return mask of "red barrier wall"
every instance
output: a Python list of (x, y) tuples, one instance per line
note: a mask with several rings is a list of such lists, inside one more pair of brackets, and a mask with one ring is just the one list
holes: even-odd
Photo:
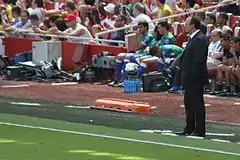
[(11, 59), (14, 58), (17, 53), (19, 53), (27, 51), (31, 51), (32, 49), (32, 42), (37, 41), (39, 40), (35, 39), (19, 38), (8, 37), (6, 37), (4, 38), (5, 50), (5, 55)]
[(95, 55), (96, 55), (104, 51), (106, 51), (110, 52), (114, 55), (116, 55), (122, 52), (124, 53), (127, 52), (126, 48), (120, 47), (110, 46), (91, 44), (84, 44), (68, 42), (62, 42), (62, 63), (63, 69), (67, 71), (71, 71), (74, 70), (76, 64), (84, 61), (90, 63), (92, 62), (92, 56)]

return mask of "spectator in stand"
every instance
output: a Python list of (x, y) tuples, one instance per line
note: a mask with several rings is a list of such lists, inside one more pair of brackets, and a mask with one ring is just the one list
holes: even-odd
[(3, 12), (6, 12), (6, 18), (5, 16), (6, 19), (4, 20), (8, 20), (6, 21), (11, 22), (13, 18), (12, 15), (12, 6), (10, 5), (11, 3), (11, 1), (7, 0), (2, 0), (2, 3), (1, 8)]
[(216, 22), (216, 18), (215, 14), (211, 13), (207, 13), (205, 19), (205, 24), (211, 24), (215, 26)]
[[(157, 18), (158, 12), (158, 7), (156, 1), (157, 0), (152, 0), (146, 1), (148, 0), (144, 0), (143, 2), (145, 10), (147, 15), (153, 19)], [(149, 6), (149, 1), (150, 3), (150, 4)]]
[(27, 10), (25, 10), (21, 12), (21, 20), (10, 28), (15, 29), (13, 28), (17, 29), (27, 29), (31, 27), (31, 22), (29, 18), (30, 16)]
[(170, 31), (170, 24), (166, 21), (160, 21), (157, 26), (158, 27), (158, 31), (161, 36), (161, 38), (156, 44), (157, 46), (161, 46), (169, 44), (176, 44), (176, 40), (172, 33)]
[(127, 6), (130, 11), (130, 14), (133, 18), (134, 16), (133, 12), (135, 4), (140, 3), (142, 3), (142, 0), (131, 0), (131, 2), (127, 5), (129, 6)]
[[(69, 28), (64, 31), (63, 32), (58, 30), (59, 29), (55, 27), (50, 29), (50, 33), (51, 32), (54, 34), (56, 34), (68, 36), (77, 36), (83, 38), (92, 38), (91, 34), (90, 33), (86, 27), (77, 22), (77, 17), (75, 15), (71, 14), (69, 14), (64, 20), (67, 24), (67, 25)], [(76, 41), (81, 42), (86, 41), (82, 39), (75, 39), (72, 41)], [(90, 40), (85, 40), (88, 41)]]
[(72, 1), (67, 1), (65, 5), (65, 6), (64, 10), (68, 13), (66, 14), (72, 14), (76, 16), (77, 18), (77, 22), (80, 23), (81, 23), (81, 22), (78, 11), (76, 8), (76, 6), (74, 2)]
[[(221, 30), (217, 29), (216, 29), (211, 32), (211, 36), (210, 43), (208, 48), (208, 52), (207, 67), (209, 71), (213, 71), (214, 69), (214, 72), (217, 68), (217, 67), (221, 62), (223, 55), (223, 48), (221, 44), (222, 33)], [(215, 90), (214, 88), (212, 94), (214, 94)]]
[[(232, 13), (234, 15), (240, 15), (240, 10), (239, 3), (240, 1), (238, 0), (238, 6), (235, 2), (235, 4), (229, 4), (233, 2), (233, 1), (237, 1), (235, 0), (219, 0), (220, 3), (218, 4), (225, 4), (225, 5), (218, 8), (217, 8), (213, 11), (214, 13), (219, 12)], [(230, 5), (227, 5), (228, 4)]]
[(144, 72), (146, 72), (147, 66), (150, 64), (157, 63), (158, 65), (157, 70), (158, 72), (162, 72), (166, 71), (169, 77), (172, 77), (172, 74), (170, 66), (171, 66), (171, 61), (172, 61), (183, 52), (183, 49), (176, 45), (168, 44), (169, 45), (157, 46), (152, 46), (149, 52), (152, 57), (145, 59), (141, 59), (141, 63), (138, 69), (138, 74), (139, 78), (141, 77)]
[(116, 18), (116, 15), (115, 17), (114, 12), (115, 4), (111, 3), (108, 3), (110, 4), (106, 4), (108, 5), (104, 7), (104, 9), (107, 15), (107, 17), (101, 21), (101, 26), (102, 24), (103, 28), (109, 30), (107, 29), (111, 29), (115, 28), (114, 26)]
[[(96, 24), (92, 26), (92, 34), (95, 39), (95, 34), (101, 32), (102, 30), (102, 29), (101, 25), (97, 24)], [(99, 38), (101, 38), (100, 36)]]
[(55, 3), (54, 9), (55, 8), (57, 10), (64, 10), (66, 0), (56, 0)]
[(43, 24), (40, 20), (38, 16), (33, 14), (34, 15), (30, 15), (30, 19), (32, 26), (39, 27), (37, 28), (43, 29)]
[(223, 26), (227, 25), (228, 17), (227, 13), (221, 12), (220, 11), (217, 15), (216, 26), (217, 29), (222, 29), (223, 27)]
[(208, 57), (213, 58), (211, 59), (216, 59), (221, 60), (223, 56), (223, 48), (221, 44), (222, 33), (221, 30), (217, 29), (216, 29), (212, 31), (211, 34), (211, 43), (209, 44), (208, 53)]
[(133, 26), (134, 25), (136, 25), (141, 21), (146, 21), (149, 25), (149, 30), (153, 30), (155, 27), (153, 23), (152, 21), (151, 23), (151, 18), (145, 14), (144, 13), (144, 6), (140, 3), (136, 3), (134, 6), (133, 12), (134, 18), (132, 21)]
[(231, 38), (234, 34), (233, 31), (229, 26), (225, 26), (222, 28), (222, 32), (225, 36), (226, 34), (229, 35)]
[[(225, 89), (220, 93), (220, 95), (225, 96), (229, 94), (231, 94), (231, 89), (230, 87), (232, 83), (235, 79), (232, 70), (233, 66), (232, 66), (235, 61), (235, 60), (239, 58), (239, 56), (236, 52), (237, 45), (237, 41), (234, 40), (236, 39), (231, 39), (231, 37), (227, 35), (224, 35), (222, 42), (222, 46), (224, 47), (224, 53), (222, 62), (217, 68), (217, 79), (219, 83), (219, 84), (223, 85)], [(226, 83), (223, 83), (224, 82)]]
[(136, 46), (140, 46), (137, 48), (137, 52), (135, 54), (129, 53), (131, 54), (121, 53), (117, 56), (115, 70), (115, 79), (113, 82), (109, 83), (109, 86), (123, 86), (123, 81), (121, 81), (120, 77), (121, 73), (121, 69), (123, 71), (122, 78), (123, 80), (125, 77), (125, 72), (126, 64), (130, 62), (137, 64), (138, 64), (137, 59), (137, 58), (147, 55), (143, 52), (145, 48), (146, 49), (147, 46), (152, 45), (154, 40), (154, 36), (150, 33), (148, 32), (149, 28), (148, 29), (149, 25), (148, 22), (144, 21), (140, 21), (139, 23), (138, 21), (138, 28), (137, 32), (136, 41), (137, 42)]
[[(118, 28), (124, 27), (127, 21), (127, 19), (125, 15), (121, 15), (121, 14), (117, 16), (116, 20), (115, 27)], [(125, 34), (126, 36), (125, 30), (118, 30), (120, 31), (116, 31), (115, 34), (114, 33), (110, 39), (114, 40), (118, 40), (125, 41)], [(119, 44), (115, 43), (109, 43), (109, 45), (117, 46)]]
[(21, 8), (17, 6), (16, 6), (12, 8), (12, 13), (13, 19), (11, 24), (14, 25), (19, 22), (20, 22), (21, 18)]
[[(167, 5), (166, 0), (157, 0), (157, 3), (156, 3), (158, 7), (158, 13), (157, 18), (165, 17), (170, 16), (174, 15), (173, 14), (173, 12), (171, 8)], [(173, 20), (172, 18), (170, 22), (173, 22)]]

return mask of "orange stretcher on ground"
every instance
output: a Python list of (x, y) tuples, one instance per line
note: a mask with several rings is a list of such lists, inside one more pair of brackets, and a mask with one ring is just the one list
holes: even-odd
[(111, 98), (105, 98), (101, 99), (97, 99), (94, 104), (95, 106), (92, 108), (100, 109), (116, 111), (124, 112), (128, 112), (145, 113), (151, 113), (152, 111), (152, 109), (150, 105), (146, 102), (142, 102), (127, 100)]

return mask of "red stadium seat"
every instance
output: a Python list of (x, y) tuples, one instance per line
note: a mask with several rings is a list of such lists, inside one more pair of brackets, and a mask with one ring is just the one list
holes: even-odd
[(183, 23), (175, 22), (174, 21), (173, 28), (173, 32), (174, 36), (178, 36), (180, 33), (184, 32), (184, 24)]
[(176, 39), (176, 43), (179, 47), (183, 47), (182, 46), (185, 41), (186, 43), (188, 38), (186, 34), (186, 33), (183, 32), (179, 34)]
[(240, 21), (240, 16), (235, 16), (231, 15), (230, 18), (230, 27), (234, 30), (237, 25), (237, 22)]

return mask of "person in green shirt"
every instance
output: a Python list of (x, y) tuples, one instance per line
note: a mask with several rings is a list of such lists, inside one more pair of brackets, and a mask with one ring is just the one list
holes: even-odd
[(140, 59), (141, 63), (138, 69), (138, 76), (141, 77), (144, 72), (145, 72), (148, 65), (150, 64), (157, 63), (158, 65), (157, 69), (159, 73), (160, 72), (166, 71), (171, 78), (172, 74), (171, 76), (171, 70), (170, 65), (171, 67), (171, 62), (178, 56), (182, 54), (183, 50), (182, 48), (176, 45), (168, 44), (170, 45), (156, 46), (152, 47), (149, 52), (152, 57), (150, 58), (144, 59)]
[(146, 53), (144, 51), (147, 47), (152, 45), (155, 40), (153, 35), (152, 34), (148, 32), (149, 26), (147, 22), (145, 21), (140, 21), (138, 24), (138, 30), (136, 36), (137, 47), (138, 46), (136, 53), (119, 53), (116, 59), (115, 70), (115, 79), (113, 82), (109, 83), (109, 86), (122, 86), (123, 84), (121, 78), (120, 80), (121, 71), (123, 71), (122, 76), (124, 80), (125, 76), (125, 72), (126, 64), (130, 62), (138, 64), (137, 59), (137, 58), (141, 57), (146, 56)]

